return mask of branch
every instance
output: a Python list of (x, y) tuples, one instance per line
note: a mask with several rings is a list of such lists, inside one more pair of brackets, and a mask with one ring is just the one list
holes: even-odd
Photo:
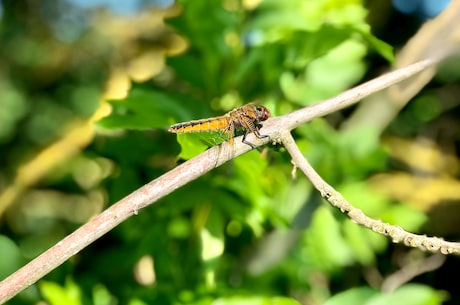
[[(211, 148), (200, 155), (182, 164), (125, 197), (95, 217), (52, 247), (7, 278), (0, 283), (0, 305), (41, 278), (129, 217), (137, 214), (139, 210), (154, 203), (159, 199), (233, 158), (251, 150), (249, 146), (236, 139), (232, 148), (228, 150), (227, 143)], [(441, 58), (425, 60), (389, 73), (347, 91), (335, 97), (309, 107), (304, 108), (289, 114), (267, 120), (261, 133), (270, 136), (270, 139), (277, 140), (284, 134), (284, 140), (291, 151), (293, 146), (286, 139), (286, 133), (296, 127), (314, 118), (328, 114), (356, 103), (363, 98), (409, 77), (439, 62)], [(347, 211), (350, 216), (358, 213), (350, 206), (345, 207), (341, 204), (342, 198), (331, 188), (325, 184), (326, 188), (319, 188), (324, 196), (333, 204)], [(246, 140), (259, 146), (268, 143), (268, 139), (257, 139), (251, 133)], [(371, 227), (376, 231), (386, 230), (387, 226), (383, 227), (379, 225)], [(400, 229), (390, 235), (396, 239), (402, 234)], [(297, 164), (301, 169), (303, 163), (300, 159), (295, 158)], [(221, 154), (222, 151), (235, 151), (232, 155)], [(406, 244), (412, 244), (420, 239), (406, 240)], [(444, 246), (440, 250), (452, 251)], [(358, 215), (357, 220), (362, 219), (364, 215)]]
[(325, 182), (304, 157), (298, 148), (294, 140), (289, 132), (284, 132), (281, 136), (281, 140), (283, 144), (292, 157), (294, 165), (302, 170), (312, 183), (316, 189), (320, 192), (322, 197), (326, 199), (331, 205), (338, 208), (354, 222), (372, 230), (377, 233), (391, 237), (394, 243), (404, 243), (406, 246), (419, 248), (424, 251), (439, 251), (444, 254), (460, 253), (460, 243), (448, 242), (440, 238), (414, 234), (404, 231), (401, 227), (382, 222), (382, 221), (373, 219), (365, 215), (360, 209), (356, 208), (343, 198), (341, 194)]
[[(300, 125), (309, 121), (314, 118), (326, 115), (355, 104), (362, 99), (372, 94), (382, 90), (402, 81), (439, 63), (445, 57), (435, 57), (426, 59), (405, 67), (388, 73), (360, 85), (352, 89), (346, 91), (334, 97), (308, 107), (303, 108), (286, 115), (276, 118), (284, 121), (279, 125), (280, 130), (287, 129), (292, 130)], [(273, 119), (264, 124), (264, 134), (267, 134), (267, 129), (268, 125)]]
[[(434, 18), (425, 22), (417, 32), (404, 46), (398, 53), (396, 59), (395, 68), (404, 67), (426, 58), (432, 58), (436, 56), (448, 57), (459, 53), (460, 49), (458, 38), (460, 34), (460, 1), (450, 1), (449, 5), (438, 15)], [(350, 128), (358, 126), (370, 126), (380, 133), (389, 125), (404, 106), (408, 104), (413, 97), (435, 76), (437, 68), (431, 68), (425, 70), (416, 76), (389, 88), (370, 98), (366, 102), (361, 104), (346, 121), (342, 122), (342, 126), (346, 128)], [(378, 116), (372, 115), (379, 112)], [(442, 44), (442, 48), (438, 47)]]
[(391, 293), (399, 287), (408, 282), (414, 278), (420, 275), (437, 269), (443, 265), (446, 260), (446, 256), (439, 254), (434, 254), (428, 257), (416, 258), (410, 259), (406, 256), (401, 268), (390, 275), (382, 282), (380, 289), (383, 292)]

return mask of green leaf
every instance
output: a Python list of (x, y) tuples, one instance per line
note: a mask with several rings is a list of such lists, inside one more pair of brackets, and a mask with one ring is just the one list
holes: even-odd
[[(369, 300), (374, 296), (380, 293), (374, 289), (367, 287), (359, 287), (357, 288), (353, 288), (337, 294), (332, 297), (322, 304), (325, 305), (338, 305), (353, 304), (360, 305), (369, 304)], [(390, 304), (392, 303), (387, 303)]]
[(81, 299), (82, 295), (81, 289), (71, 280), (67, 279), (65, 284), (66, 285), (62, 286), (54, 282), (46, 281), (43, 280), (39, 282), (39, 286), (42, 294), (47, 301), (52, 305), (81, 305), (83, 304)]
[(196, 134), (178, 134), (177, 136), (177, 140), (181, 147), (181, 152), (179, 156), (181, 159), (188, 160), (192, 158), (206, 150), (208, 146), (204, 144), (199, 140), (199, 136)]
[(382, 293), (375, 296), (366, 305), (382, 305), (393, 304), (416, 305), (439, 305), (443, 303), (444, 299), (443, 294), (436, 290), (430, 287), (425, 285), (415, 284), (407, 284), (390, 293)]
[(177, 216), (172, 218), (170, 222), (168, 224), (166, 231), (167, 231), (167, 235), (171, 237), (172, 238), (182, 238), (184, 239), (189, 237), (192, 233), (192, 229), (191, 224), (189, 219), (181, 216)]
[(425, 213), (408, 205), (402, 203), (400, 204), (391, 206), (383, 213), (381, 217), (385, 221), (399, 226), (410, 232), (415, 232), (419, 231), (422, 226), (430, 217)]
[(106, 287), (100, 284), (98, 284), (93, 287), (92, 296), (93, 294), (93, 304), (96, 305), (108, 305), (112, 304), (117, 301), (116, 299), (110, 292)]
[(395, 57), (393, 49), (393, 47), (385, 42), (379, 39), (373, 35), (372, 34), (369, 27), (367, 27), (367, 30), (358, 30), (364, 39), (366, 41), (381, 55), (387, 60), (392, 63), (395, 61)]
[(128, 304), (129, 305), (148, 305), (150, 304), (139, 299), (134, 298), (136, 299), (131, 299)]
[(258, 151), (254, 150), (239, 157), (234, 160), (235, 170), (235, 178), (230, 181), (224, 181), (225, 186), (239, 194), (243, 198), (247, 198), (252, 203), (257, 206), (263, 202), (264, 194), (264, 171), (267, 166), (267, 160), (263, 158)]
[(289, 72), (283, 73), (280, 79), (280, 84), (284, 93), (289, 99), (298, 103), (303, 106), (309, 105), (315, 102), (334, 96), (358, 81), (366, 71), (362, 60), (366, 53), (366, 49), (363, 44), (350, 39), (351, 40), (344, 41), (325, 55), (316, 59), (306, 66), (303, 73), (295, 77), (293, 73)]
[(22, 257), (19, 249), (17, 245), (10, 239), (6, 236), (0, 234), (0, 247), (1, 251), (0, 268), (0, 279), (4, 279), (11, 274), (21, 266)]
[(224, 244), (223, 229), (224, 225), (221, 213), (216, 210), (218, 209), (211, 209), (211, 212), (207, 220), (205, 227), (203, 227), (200, 233), (202, 245), (202, 251), (201, 256), (204, 261), (214, 260), (218, 257), (222, 255), (224, 251)]
[(212, 305), (239, 305), (243, 304), (248, 305), (299, 305), (299, 303), (293, 299), (284, 297), (277, 297), (255, 296), (233, 296), (235, 297), (220, 298), (213, 301)]
[(342, 234), (340, 224), (334, 217), (331, 209), (325, 206), (321, 206), (315, 211), (312, 223), (307, 235), (306, 240), (311, 259), (314, 260), (316, 265), (323, 270), (327, 270), (331, 271), (341, 267), (349, 265), (355, 259), (349, 245), (347, 243)]
[(390, 199), (382, 194), (375, 191), (371, 188), (364, 182), (358, 181), (350, 181), (352, 182), (343, 183), (338, 190), (352, 205), (362, 210), (367, 215), (374, 218), (381, 218), (383, 213), (389, 209), (392, 203)]
[(225, 139), (221, 133), (217, 132), (204, 132), (202, 133), (186, 133), (177, 135), (177, 140), (181, 147), (181, 152), (179, 156), (181, 159), (188, 160), (205, 151), (207, 148), (218, 145)]
[(376, 259), (376, 253), (383, 251), (388, 243), (388, 238), (382, 235), (378, 234), (351, 221), (347, 220), (344, 220), (343, 225), (344, 236), (350, 248), (353, 253), (355, 260), (361, 264), (367, 266), (375, 263)]
[(113, 108), (112, 112), (109, 116), (102, 119), (97, 124), (107, 129), (137, 129), (142, 130), (147, 129), (158, 128), (165, 129), (177, 120), (188, 120), (192, 119), (190, 113), (200, 104), (189, 97), (157, 91), (140, 88), (133, 88), (130, 92), (127, 98), (123, 100), (109, 101)]

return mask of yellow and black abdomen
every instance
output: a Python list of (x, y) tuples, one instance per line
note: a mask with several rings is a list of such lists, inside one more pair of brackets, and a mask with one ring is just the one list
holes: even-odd
[(223, 130), (227, 128), (229, 123), (229, 118), (226, 116), (222, 116), (220, 117), (197, 120), (180, 123), (174, 125), (169, 128), (168, 131), (174, 133), (182, 133), (203, 132), (208, 132), (212, 131)]

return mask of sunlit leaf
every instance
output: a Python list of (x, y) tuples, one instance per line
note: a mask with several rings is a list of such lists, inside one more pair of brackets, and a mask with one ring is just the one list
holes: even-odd
[(225, 138), (217, 132), (213, 132), (211, 133), (196, 133), (178, 134), (177, 137), (178, 143), (180, 144), (181, 148), (180, 158), (186, 160), (190, 159), (206, 150), (207, 148), (218, 145)]
[(221, 215), (216, 209), (212, 209), (210, 217), (207, 220), (205, 227), (203, 227), (200, 233), (202, 245), (202, 257), (204, 261), (209, 261), (215, 259), (223, 254), (224, 249), (223, 226), (223, 220)]
[(46, 281), (40, 281), (39, 285), (41, 292), (43, 295), (51, 305), (82, 305), (81, 295), (82, 293), (80, 288), (71, 280), (67, 280), (64, 286), (62, 286), (54, 282)]
[(304, 72), (295, 78), (292, 73), (286, 72), (281, 76), (281, 85), (285, 94), (294, 101), (304, 106), (328, 98), (337, 94), (359, 80), (365, 72), (362, 60), (365, 54), (366, 50), (363, 44), (348, 40), (339, 45), (328, 53), (322, 57), (317, 58), (306, 67)]

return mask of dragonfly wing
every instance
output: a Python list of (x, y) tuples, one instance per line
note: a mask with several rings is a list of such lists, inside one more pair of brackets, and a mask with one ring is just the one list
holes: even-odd
[(224, 145), (221, 145), (222, 149), (221, 154), (225, 157), (229, 157), (233, 156), (234, 150), (234, 141), (235, 129), (235, 125), (234, 123), (230, 121), (228, 125), (223, 131), (225, 137), (225, 141), (226, 139), (228, 144), (222, 143)]

